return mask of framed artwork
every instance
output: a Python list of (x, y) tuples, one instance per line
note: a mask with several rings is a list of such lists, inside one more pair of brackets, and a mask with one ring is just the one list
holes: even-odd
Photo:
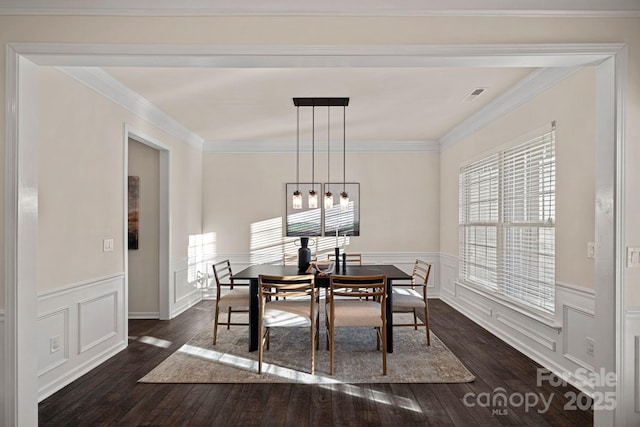
[[(286, 204), (285, 236), (307, 237), (322, 236), (330, 237), (341, 236), (360, 236), (360, 216), (359, 212), (360, 198), (360, 183), (354, 183), (315, 183), (313, 187), (318, 195), (318, 208), (308, 208), (308, 193), (312, 187), (312, 183), (287, 183), (285, 196)], [(297, 188), (302, 194), (302, 209), (293, 209), (292, 196)], [(333, 194), (334, 205), (331, 209), (324, 210), (324, 194), (327, 190)], [(349, 203), (346, 209), (342, 209), (340, 202), (340, 193), (344, 190), (348, 193)]]
[[(360, 216), (359, 212), (360, 200), (360, 183), (325, 183), (323, 186), (323, 196), (328, 190), (333, 194), (334, 204), (332, 208), (324, 211), (323, 230), (323, 235), (327, 237), (332, 237), (337, 235), (342, 236), (360, 236)], [(347, 192), (349, 200), (348, 208), (343, 210), (340, 204), (340, 193), (344, 190)]]
[(139, 228), (139, 184), (140, 180), (139, 176), (128, 176), (128, 250), (137, 250), (139, 246), (138, 236)]

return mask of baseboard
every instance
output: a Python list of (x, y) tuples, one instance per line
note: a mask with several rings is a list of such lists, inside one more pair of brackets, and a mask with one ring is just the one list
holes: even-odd
[(161, 317), (160, 316), (159, 312), (129, 312), (128, 315), (128, 319), (158, 319)]
[(446, 254), (440, 254), (440, 289), (439, 298), (470, 319), (542, 366), (565, 380), (570, 384), (589, 395), (593, 394), (593, 386), (587, 382), (584, 373), (593, 371), (594, 361), (593, 353), (588, 350), (587, 342), (593, 342), (592, 333), (595, 327), (594, 307), (595, 303), (595, 291), (575, 284), (558, 283), (556, 287), (556, 305), (553, 317), (539, 316), (514, 303), (492, 295), (474, 287), (458, 283), (458, 257)]
[(565, 367), (557, 363), (552, 359), (540, 352), (535, 350), (529, 345), (517, 338), (512, 334), (505, 333), (504, 329), (497, 327), (492, 323), (484, 320), (474, 313), (471, 312), (461, 305), (457, 303), (454, 299), (445, 294), (440, 299), (483, 328), (504, 341), (515, 349), (558, 376), (566, 380), (567, 382), (591, 397), (593, 393), (593, 388), (579, 377)]
[(127, 347), (127, 343), (120, 343), (95, 357), (81, 364), (81, 365), (59, 377), (54, 381), (39, 388), (38, 404), (39, 403), (55, 393), (109, 359)]

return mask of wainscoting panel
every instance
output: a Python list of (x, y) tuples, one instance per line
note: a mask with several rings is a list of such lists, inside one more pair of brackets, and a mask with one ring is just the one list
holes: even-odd
[(186, 258), (173, 263), (172, 268), (172, 278), (170, 304), (170, 318), (173, 318), (185, 311), (197, 303), (202, 300), (202, 294), (200, 289), (201, 285), (197, 279), (197, 272), (193, 271), (193, 277), (190, 277), (190, 266)]
[(5, 394), (5, 364), (4, 349), (6, 349), (5, 340), (5, 314), (4, 310), (0, 310), (0, 349), (3, 349), (0, 352), (0, 414), (0, 420), (5, 420), (5, 401), (6, 403)]
[(578, 308), (568, 304), (563, 305), (563, 319), (564, 357), (591, 371), (594, 371), (594, 361), (595, 341), (592, 335), (595, 328), (595, 312)]
[(69, 345), (67, 337), (69, 336), (69, 319), (70, 309), (67, 307), (50, 313), (39, 316), (38, 341), (39, 366), (38, 375), (40, 376), (69, 361)]
[(113, 291), (85, 301), (78, 302), (79, 323), (78, 321), (79, 330), (78, 351), (80, 354), (88, 351), (117, 334), (118, 296), (118, 291)]
[(38, 378), (39, 402), (98, 365), (126, 347), (125, 325), (126, 317), (124, 302), (125, 288), (125, 276), (123, 272), (111, 276), (98, 278), (38, 294)]
[(621, 412), (626, 418), (619, 425), (637, 426), (640, 425), (640, 323), (640, 308), (628, 308), (625, 312), (624, 331), (623, 368), (618, 374), (618, 378), (619, 384), (618, 389), (622, 391), (622, 396), (618, 396), (618, 404), (623, 406)]
[(472, 320), (502, 339), (547, 369), (565, 378), (573, 385), (591, 395), (594, 388), (585, 381), (585, 371), (593, 371), (593, 360), (592, 351), (597, 345), (589, 335), (594, 328), (594, 291), (583, 287), (557, 282), (556, 291), (556, 310), (552, 319), (532, 315), (517, 305), (473, 287), (458, 282), (458, 257), (440, 253), (440, 299), (452, 306)]

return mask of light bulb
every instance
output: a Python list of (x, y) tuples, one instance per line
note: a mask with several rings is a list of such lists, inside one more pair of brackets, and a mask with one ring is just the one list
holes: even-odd
[(317, 194), (314, 190), (310, 190), (309, 193), (308, 202), (308, 206), (310, 209), (314, 209), (318, 207), (318, 199)]
[(324, 209), (327, 210), (332, 209), (333, 207), (333, 196), (331, 192), (327, 192), (326, 194), (325, 192), (324, 203)]
[(293, 193), (292, 204), (293, 209), (302, 209), (302, 196), (300, 191), (297, 190)]
[(345, 211), (349, 209), (349, 199), (348, 195), (344, 190), (341, 194), (340, 206), (342, 211)]

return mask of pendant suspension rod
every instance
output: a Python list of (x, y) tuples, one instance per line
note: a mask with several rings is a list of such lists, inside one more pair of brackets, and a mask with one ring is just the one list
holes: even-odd
[(328, 168), (327, 177), (327, 182), (329, 185), (330, 181), (330, 106), (328, 106), (327, 109), (327, 140), (327, 170)]
[(343, 192), (346, 192), (346, 137), (346, 106), (343, 105)]
[(313, 106), (312, 109), (312, 191), (315, 191), (314, 170), (315, 162), (315, 106)]
[(299, 126), (299, 118), (300, 108), (301, 107), (297, 106), (297, 125), (296, 138), (297, 136), (296, 145), (296, 190), (299, 190)]

